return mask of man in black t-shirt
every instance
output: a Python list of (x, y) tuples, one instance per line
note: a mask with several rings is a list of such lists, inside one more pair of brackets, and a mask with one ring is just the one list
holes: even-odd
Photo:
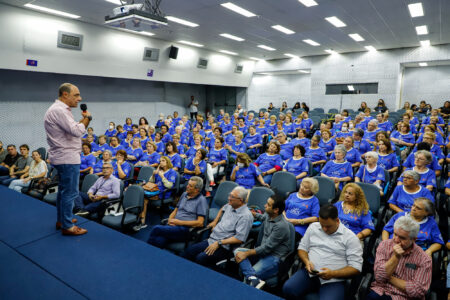
[(8, 145), (7, 147), (7, 151), (8, 153), (3, 161), (0, 165), (0, 176), (9, 175), (10, 169), (16, 162), (20, 155), (18, 153), (15, 145)]

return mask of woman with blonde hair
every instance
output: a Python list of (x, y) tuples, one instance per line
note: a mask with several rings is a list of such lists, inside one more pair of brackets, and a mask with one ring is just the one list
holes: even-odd
[(251, 159), (248, 154), (244, 153), (238, 153), (236, 160), (236, 166), (234, 167), (230, 177), (231, 180), (246, 188), (246, 189), (250, 189), (255, 185), (257, 180), (262, 186), (270, 187), (267, 183), (265, 183), (261, 175), (261, 171), (253, 164)]
[(358, 238), (362, 241), (375, 230), (368, 204), (364, 193), (360, 186), (354, 183), (347, 183), (344, 187), (340, 196), (339, 201), (333, 205), (338, 209), (338, 216), (341, 223), (356, 234)]

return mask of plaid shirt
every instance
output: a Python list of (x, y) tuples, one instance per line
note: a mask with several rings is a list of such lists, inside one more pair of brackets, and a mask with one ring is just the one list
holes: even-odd
[(413, 248), (402, 256), (392, 276), (406, 281), (405, 291), (401, 291), (389, 282), (390, 278), (386, 275), (385, 266), (386, 262), (392, 257), (394, 243), (392, 239), (381, 242), (377, 250), (375, 264), (374, 268), (375, 280), (372, 284), (371, 288), (379, 295), (387, 294), (394, 300), (407, 299), (425, 299), (425, 296), (430, 287), (432, 274), (432, 262), (430, 257), (418, 246), (414, 242)]

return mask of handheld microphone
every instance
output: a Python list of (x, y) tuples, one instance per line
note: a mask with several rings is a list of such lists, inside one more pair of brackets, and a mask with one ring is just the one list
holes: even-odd
[(87, 110), (87, 105), (86, 104), (82, 104), (81, 103), (80, 108), (83, 112), (86, 112)]

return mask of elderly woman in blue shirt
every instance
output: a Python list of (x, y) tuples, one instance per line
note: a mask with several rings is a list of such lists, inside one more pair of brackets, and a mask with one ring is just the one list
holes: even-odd
[(305, 149), (300, 145), (295, 145), (293, 151), (293, 157), (290, 158), (286, 163), (282, 171), (286, 171), (291, 173), (295, 175), (296, 176), (297, 184), (297, 188), (299, 187), (302, 181), (302, 179), (308, 175), (309, 167), (308, 159), (304, 157), (305, 153)]
[[(420, 175), (419, 184), (428, 189), (431, 193), (436, 187), (436, 179), (435, 172), (426, 166), (431, 163), (433, 158), (430, 152), (425, 150), (420, 150), (415, 153), (415, 166), (406, 170), (412, 170), (416, 172)], [(403, 185), (403, 175), (398, 178), (398, 185)]]
[(258, 157), (254, 163), (260, 170), (263, 177), (265, 183), (270, 184), (273, 174), (274, 173), (282, 170), (283, 163), (282, 159), (280, 155), (280, 146), (278, 142), (273, 141), (268, 144), (267, 151)]
[(327, 177), (333, 180), (335, 184), (335, 189), (340, 189), (343, 187), (343, 183), (346, 182), (351, 181), (353, 177), (353, 170), (350, 162), (345, 160), (346, 150), (343, 145), (337, 145), (334, 151), (336, 159), (335, 160), (331, 160), (326, 163), (324, 167), (321, 171), (321, 176)]
[(384, 195), (383, 189), (385, 184), (385, 175), (384, 170), (381, 166), (377, 165), (378, 158), (378, 154), (374, 151), (370, 151), (365, 154), (366, 164), (361, 166), (355, 176), (355, 182), (360, 182), (372, 184), (376, 186), (380, 189), (380, 195)]
[(236, 165), (233, 169), (230, 178), (233, 182), (234, 181), (247, 189), (251, 189), (255, 185), (257, 181), (263, 186), (270, 187), (266, 182), (265, 184), (263, 177), (261, 176), (261, 172), (252, 162), (251, 158), (245, 153), (238, 153), (236, 160)]

